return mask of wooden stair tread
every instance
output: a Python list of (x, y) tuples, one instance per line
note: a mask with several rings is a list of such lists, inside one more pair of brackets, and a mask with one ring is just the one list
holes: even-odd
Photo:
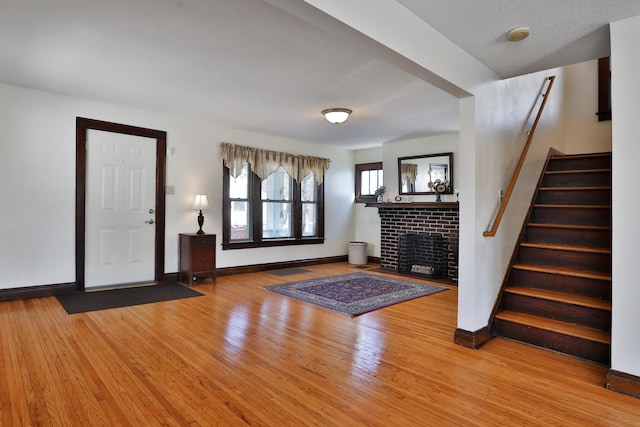
[(520, 245), (521, 246), (540, 249), (546, 249), (562, 251), (573, 252), (591, 253), (598, 254), (611, 254), (611, 250), (608, 248), (597, 248), (581, 246), (564, 245), (541, 243), (522, 242)]
[(544, 187), (540, 187), (540, 191), (584, 191), (611, 190), (611, 186), (606, 186), (566, 186)]
[(504, 292), (532, 297), (569, 304), (592, 308), (602, 310), (611, 311), (612, 306), (611, 301), (574, 294), (571, 294), (546, 290), (542, 289), (517, 286), (506, 287)]
[(586, 327), (546, 318), (527, 314), (508, 311), (503, 311), (495, 315), (496, 319), (533, 327), (574, 337), (610, 345), (610, 332)]
[(559, 224), (555, 223), (551, 224), (545, 223), (529, 223), (526, 225), (530, 227), (549, 228), (556, 228), (569, 229), (582, 230), (607, 231), (611, 230), (611, 226), (599, 226), (587, 225), (565, 224)]
[(611, 168), (603, 168), (599, 169), (582, 169), (560, 170), (551, 170), (545, 171), (545, 174), (551, 175), (570, 174), (577, 174), (592, 173), (611, 172)]
[(611, 205), (594, 205), (572, 204), (547, 204), (535, 203), (533, 206), (537, 208), (565, 209), (569, 208), (572, 209), (611, 209)]
[(571, 268), (563, 267), (532, 264), (513, 263), (513, 268), (516, 269), (560, 275), (599, 280), (611, 280), (611, 274), (587, 270), (582, 270)]
[(611, 152), (604, 152), (600, 153), (591, 153), (569, 154), (558, 154), (550, 156), (551, 159), (565, 160), (566, 159), (589, 158), (606, 157), (611, 157)]

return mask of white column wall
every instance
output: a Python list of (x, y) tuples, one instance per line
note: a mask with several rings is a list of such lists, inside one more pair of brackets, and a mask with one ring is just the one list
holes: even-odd
[[(460, 189), (460, 255), (458, 317), (458, 328), (469, 331), (476, 331), (486, 326), (502, 282), (542, 167), (550, 146), (564, 151), (562, 136), (562, 74), (559, 69), (483, 84), (476, 92), (473, 100), (461, 100), (460, 156), (465, 172)], [(495, 237), (484, 237), (482, 232), (489, 229), (499, 205), (498, 192), (506, 190), (526, 139), (524, 131), (531, 128), (524, 126), (546, 77), (556, 74), (556, 80), (506, 211)], [(474, 123), (474, 128), (470, 129), (465, 123)]]
[(640, 221), (638, 221), (638, 183), (640, 179), (640, 170), (637, 165), (640, 154), (638, 123), (640, 116), (640, 55), (637, 42), (640, 38), (640, 16), (611, 24), (612, 110), (613, 119), (612, 123), (613, 155), (612, 216), (613, 230), (612, 234), (613, 272), (611, 369), (640, 376), (640, 287), (638, 283), (638, 271), (636, 267), (640, 250)]

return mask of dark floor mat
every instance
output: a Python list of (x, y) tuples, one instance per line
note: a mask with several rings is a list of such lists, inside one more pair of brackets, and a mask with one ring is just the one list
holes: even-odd
[(115, 308), (186, 298), (198, 296), (202, 296), (203, 294), (185, 286), (175, 283), (168, 283), (164, 284), (89, 292), (83, 292), (56, 296), (58, 300), (66, 311), (71, 314)]
[(266, 274), (267, 273), (279, 276), (288, 276), (297, 274), (301, 274), (310, 272), (310, 270), (307, 270), (303, 268), (293, 267), (291, 268), (286, 268), (266, 271)]

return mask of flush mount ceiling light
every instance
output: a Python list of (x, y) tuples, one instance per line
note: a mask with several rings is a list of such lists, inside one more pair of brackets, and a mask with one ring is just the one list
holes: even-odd
[(516, 28), (512, 30), (507, 33), (507, 37), (508, 41), (513, 42), (517, 42), (521, 41), (525, 39), (529, 36), (530, 32), (529, 28), (527, 27), (519, 27), (521, 28)]
[(344, 123), (352, 112), (352, 110), (343, 108), (332, 108), (330, 109), (326, 109), (321, 112), (325, 117), (328, 122), (335, 124), (339, 124)]

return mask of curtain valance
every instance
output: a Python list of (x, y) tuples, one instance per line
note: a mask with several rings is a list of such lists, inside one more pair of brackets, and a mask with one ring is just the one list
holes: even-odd
[(231, 176), (235, 178), (241, 173), (242, 168), (245, 163), (249, 163), (253, 172), (263, 180), (269, 175), (281, 166), (287, 171), (287, 173), (299, 182), (310, 172), (313, 172), (319, 185), (323, 182), (325, 172), (329, 168), (330, 160), (325, 158), (309, 156), (296, 155), (284, 152), (273, 151), (227, 143), (221, 143), (221, 154), (225, 165), (230, 171)]
[(415, 184), (417, 176), (417, 171), (418, 165), (416, 164), (407, 164), (403, 163), (402, 165), (401, 163), (401, 172), (402, 180), (408, 180), (411, 184)]

